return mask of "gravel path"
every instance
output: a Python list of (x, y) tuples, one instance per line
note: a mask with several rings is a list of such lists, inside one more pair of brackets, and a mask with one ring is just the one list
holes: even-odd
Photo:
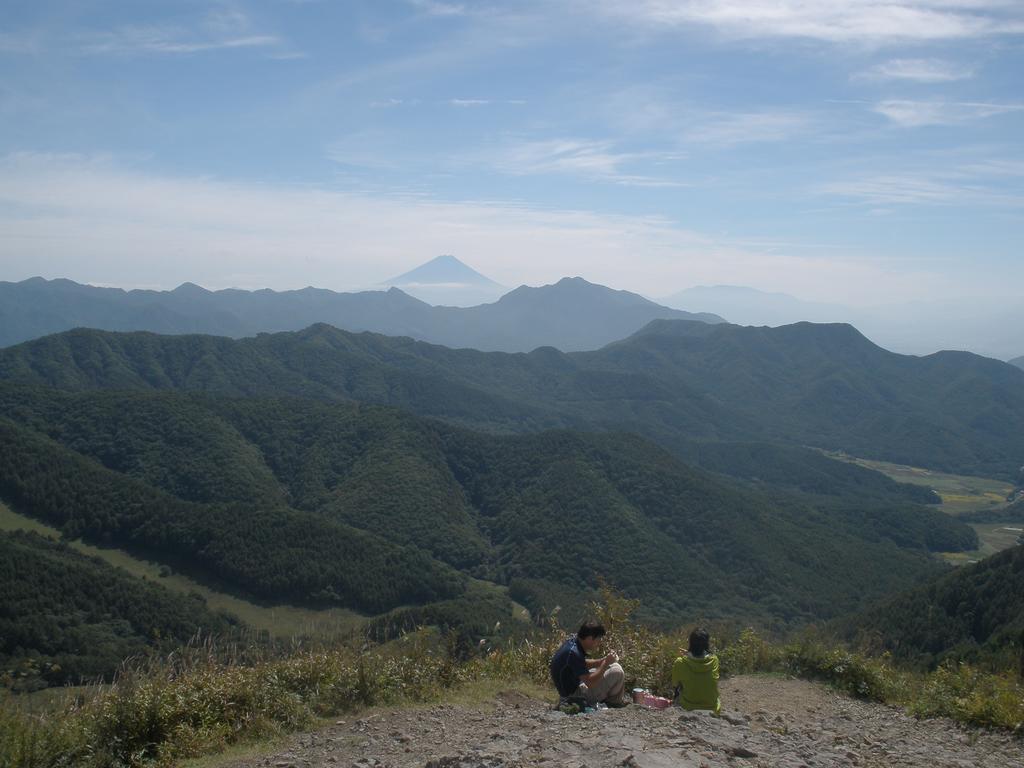
[(917, 721), (894, 708), (856, 701), (805, 681), (740, 676), (722, 682), (724, 710), (722, 718), (674, 709), (657, 712), (635, 707), (572, 717), (551, 711), (552, 701), (539, 701), (514, 692), (498, 693), (493, 702), (479, 707), (440, 705), (423, 709), (387, 710), (345, 720), (319, 732), (300, 735), (276, 755), (231, 763), (231, 768), (337, 768), (511, 768), (530, 765), (576, 768), (688, 768), (730, 766), (785, 768), (916, 766), (931, 768), (1023, 768), (1024, 742), (1009, 735), (966, 730), (947, 720)]

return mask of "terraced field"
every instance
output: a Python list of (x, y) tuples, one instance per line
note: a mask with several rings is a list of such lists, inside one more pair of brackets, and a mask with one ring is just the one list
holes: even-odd
[(998, 508), (1006, 505), (1008, 496), (1015, 488), (1005, 481), (979, 477), (948, 474), (922, 468), (860, 458), (841, 453), (826, 452), (831, 458), (859, 465), (882, 473), (899, 482), (924, 486), (933, 489), (942, 499), (941, 509), (948, 514), (955, 515)]
[[(830, 457), (878, 471), (897, 481), (929, 487), (942, 498), (942, 511), (954, 516), (968, 513), (997, 510), (1007, 506), (1007, 497), (1015, 490), (1012, 485), (1003, 481), (986, 478), (948, 474), (920, 468), (852, 457), (845, 454), (828, 452)], [(942, 554), (945, 560), (956, 565), (975, 562), (1019, 543), (1024, 532), (1024, 520), (997, 523), (970, 523), (979, 535), (980, 545), (975, 551)]]

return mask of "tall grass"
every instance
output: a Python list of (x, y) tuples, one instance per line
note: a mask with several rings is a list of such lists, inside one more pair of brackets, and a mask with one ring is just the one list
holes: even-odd
[[(169, 765), (182, 758), (217, 752), (228, 746), (310, 727), (320, 718), (370, 706), (435, 700), (449, 690), (477, 680), (505, 681), (527, 677), (546, 685), (548, 660), (565, 635), (555, 622), (536, 638), (466, 656), (463, 645), (426, 630), (410, 633), (387, 646), (360, 650), (353, 648), (294, 648), (280, 656), (261, 656), (259, 651), (217, 648), (213, 643), (191, 646), (167, 658), (136, 667), (127, 666), (113, 684), (70, 699), (42, 714), (27, 713), (7, 704), (0, 706), (0, 765), (16, 768), (128, 768)], [(903, 705), (919, 717), (944, 716), (977, 726), (1019, 729), (1024, 718), (1024, 690), (1015, 675), (986, 673), (964, 665), (948, 665), (926, 676), (897, 669), (885, 658), (872, 658), (834, 647), (811, 635), (786, 644), (772, 644), (751, 630), (734, 631), (727, 627), (714, 633), (724, 675), (770, 672), (820, 680), (858, 697)], [(630, 684), (668, 693), (671, 663), (685, 644), (685, 632), (659, 633), (629, 620), (634, 604), (607, 591), (594, 613), (610, 630), (606, 643), (625, 659)]]

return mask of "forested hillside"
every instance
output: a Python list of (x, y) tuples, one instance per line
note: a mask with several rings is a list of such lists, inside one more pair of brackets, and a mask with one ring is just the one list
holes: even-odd
[(85, 557), (67, 546), (31, 533), (0, 531), (0, 585), (4, 600), (0, 601), (0, 677), (9, 676), (5, 682), (20, 690), (111, 676), (125, 658), (144, 655), (152, 650), (168, 650), (189, 641), (196, 633), (223, 635), (232, 629), (228, 618), (210, 613), (200, 599), (177, 595), (156, 584), (137, 579), (94, 558)]
[(900, 660), (933, 665), (946, 658), (989, 661), (1001, 668), (1014, 667), (1024, 647), (1024, 544), (996, 554), (977, 563), (964, 566), (839, 623), (839, 628), (849, 638), (858, 639), (876, 649), (890, 651)]
[[(108, 544), (115, 543), (177, 566), (213, 583), (223, 583), (244, 595), (308, 605), (340, 604), (373, 613), (409, 602), (427, 602), (459, 594), (465, 588), (463, 577), (414, 548), (399, 548), (378, 536), (326, 518), (268, 502), (255, 503), (237, 502), (202, 504), (180, 498), (137, 479), (109, 469), (39, 433), (0, 418), (0, 498), (14, 508), (59, 527), (66, 536)], [(192, 464), (198, 474), (208, 471), (203, 465)]]
[(457, 597), (467, 588), (460, 573), (511, 587), (537, 611), (564, 594), (586, 595), (601, 578), (642, 599), (651, 618), (668, 619), (682, 612), (718, 616), (760, 616), (794, 620), (835, 615), (942, 568), (927, 552), (974, 547), (972, 529), (931, 509), (908, 502), (901, 492), (869, 498), (811, 495), (734, 482), (687, 466), (662, 449), (635, 436), (558, 431), (518, 437), (479, 434), (385, 408), (295, 400), (235, 399), (155, 391), (65, 393), (42, 388), (0, 387), (0, 498), (77, 536), (115, 543), (170, 559), (176, 568), (261, 598), (348, 606), (370, 613)]
[(240, 340), (198, 336), (177, 337), (74, 331), (0, 351), (0, 380), (70, 389), (177, 389), (225, 395), (355, 400), (385, 404), (487, 430), (522, 431), (564, 427), (638, 432), (685, 456), (695, 440), (755, 441), (843, 450), (849, 454), (961, 473), (1015, 479), (1024, 458), (1024, 372), (1004, 363), (964, 353), (941, 353), (923, 358), (896, 355), (876, 347), (849, 326), (800, 324), (771, 329), (659, 320), (634, 337), (595, 352), (564, 354), (550, 348), (516, 355), (447, 349), (400, 338), (347, 333), (321, 324), (302, 331)]

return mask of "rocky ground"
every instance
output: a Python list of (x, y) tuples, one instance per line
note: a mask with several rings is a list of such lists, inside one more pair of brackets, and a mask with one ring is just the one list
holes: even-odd
[(651, 711), (634, 706), (572, 717), (550, 710), (553, 703), (514, 692), (499, 692), (492, 701), (479, 705), (441, 705), (420, 709), (382, 710), (341, 721), (321, 731), (297, 736), (276, 754), (227, 763), (232, 768), (345, 768), (511, 768), (529, 765), (576, 768), (662, 768), (741, 766), (783, 768), (839, 766), (926, 766), (930, 768), (1021, 768), (1024, 764), (1024, 740), (1008, 735), (964, 729), (947, 720), (918, 721), (891, 707), (852, 700), (818, 685), (803, 681), (741, 676), (722, 682), (723, 718), (678, 710)]

